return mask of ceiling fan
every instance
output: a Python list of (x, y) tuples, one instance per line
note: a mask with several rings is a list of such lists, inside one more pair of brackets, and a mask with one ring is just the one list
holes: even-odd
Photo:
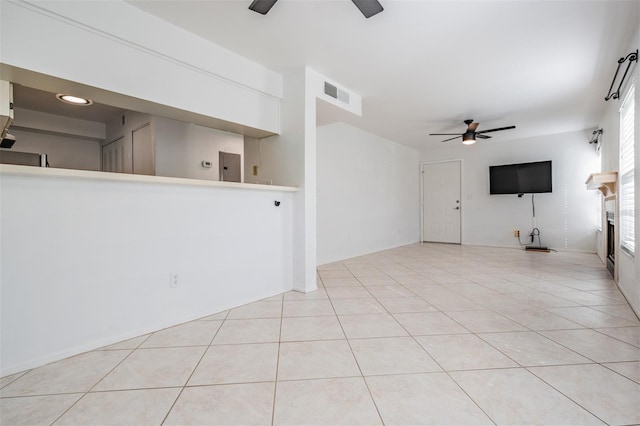
[[(379, 13), (383, 11), (384, 9), (380, 3), (376, 0), (352, 0), (353, 2), (366, 18), (368, 18)], [(253, 0), (249, 8), (249, 9), (261, 14), (266, 15), (276, 2), (278, 0)]]
[(462, 137), (463, 144), (468, 145), (474, 144), (476, 142), (476, 138), (485, 139), (491, 138), (492, 137), (484, 134), (486, 133), (505, 130), (511, 129), (515, 129), (515, 126), (510, 126), (479, 131), (480, 132), (475, 132), (479, 125), (479, 123), (474, 123), (472, 119), (468, 119), (463, 121), (467, 126), (467, 130), (463, 133), (432, 133), (429, 135), (456, 135), (455, 137), (444, 140), (441, 142), (446, 142)]

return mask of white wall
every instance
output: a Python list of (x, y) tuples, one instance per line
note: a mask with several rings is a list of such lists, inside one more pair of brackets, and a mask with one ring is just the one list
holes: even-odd
[[(311, 163), (315, 164), (315, 140), (307, 140), (306, 129), (310, 126), (309, 119), (315, 124), (315, 97), (313, 108), (309, 104), (306, 89), (306, 70), (302, 68), (287, 69), (283, 74), (283, 89), (286, 94), (282, 101), (282, 134), (263, 139), (262, 150), (263, 166), (260, 172), (262, 177), (275, 185), (287, 185), (299, 187), (300, 191), (293, 195), (294, 213), (292, 222), (293, 231), (293, 281), (294, 289), (305, 292), (317, 290), (316, 277), (315, 253), (316, 247), (315, 232), (309, 232), (310, 222), (315, 226), (315, 169), (310, 167)], [(308, 253), (313, 253), (313, 264), (308, 261), (312, 256)]]
[[(0, 252), (0, 376), (28, 368), (290, 290), (292, 286), (291, 264), (292, 254), (292, 192), (171, 185), (167, 183), (125, 182), (50, 176), (19, 176), (3, 173), (0, 177), (0, 230), (2, 237)], [(180, 288), (169, 288), (170, 272), (178, 273)], [(273, 200), (281, 200), (281, 205), (275, 208)]]
[[(106, 2), (54, 2), (48, 1), (0, 2), (0, 62), (9, 66), (39, 73), (109, 91), (250, 127), (276, 133), (280, 131), (280, 99), (282, 95), (282, 77), (277, 73), (149, 14), (122, 1), (113, 0)], [(91, 94), (77, 93), (102, 102)], [(82, 66), (76, 66), (78, 58), (82, 58)]]
[(103, 123), (88, 121), (30, 110), (20, 108), (16, 108), (14, 120), (10, 131), (17, 139), (11, 150), (15, 151), (47, 154), (50, 167), (86, 170), (101, 170), (101, 150), (99, 141), (105, 138), (106, 129)]
[[(628, 77), (628, 81), (622, 89), (620, 99), (616, 100), (612, 99), (607, 102), (607, 109), (601, 120), (600, 125), (603, 129), (602, 142), (602, 171), (619, 171), (619, 109), (625, 93), (631, 83), (635, 83), (635, 188), (636, 192), (635, 201), (635, 236), (636, 243), (635, 256), (631, 256), (620, 249), (619, 234), (619, 226), (616, 227), (616, 251), (615, 255), (616, 263), (615, 267), (618, 286), (629, 302), (636, 314), (640, 315), (640, 247), (638, 243), (640, 232), (640, 181), (640, 172), (638, 172), (640, 165), (640, 123), (640, 69), (636, 63), (634, 73)], [(640, 46), (640, 26), (639, 24), (630, 46), (619, 46), (619, 56), (623, 57)], [(609, 210), (615, 211), (617, 217), (619, 213), (618, 198), (615, 202), (607, 203)], [(611, 64), (612, 72), (615, 72), (614, 64)], [(640, 15), (637, 20), (640, 22)]]
[(61, 134), (66, 134), (97, 140), (104, 140), (106, 137), (106, 126), (104, 123), (91, 121), (37, 111), (21, 108), (15, 108), (14, 112), (15, 116), (11, 126), (11, 130), (16, 127), (39, 131), (53, 132)]
[[(244, 136), (244, 157), (243, 161), (244, 165), (244, 172), (245, 182), (250, 183), (256, 183), (269, 184), (269, 182), (262, 178), (261, 171), (261, 145), (262, 143), (260, 139), (247, 136)], [(253, 175), (253, 167), (258, 165), (257, 174)]]
[(492, 140), (479, 142), (470, 146), (465, 146), (454, 140), (439, 148), (424, 150), (421, 157), (423, 162), (433, 162), (462, 158), (462, 244), (514, 247), (519, 245), (512, 231), (519, 228), (524, 243), (526, 235), (532, 228), (532, 217), (531, 194), (519, 199), (516, 195), (489, 195), (489, 166), (506, 164), (552, 160), (553, 193), (535, 194), (536, 218), (543, 245), (556, 249), (596, 252), (596, 243), (598, 191), (588, 191), (584, 183), (589, 174), (599, 169), (597, 154), (593, 146), (588, 144), (590, 132), (581, 131), (569, 133), (543, 136), (518, 140), (509, 140), (497, 134)]
[(73, 137), (60, 136), (23, 130), (12, 129), (11, 132), (16, 138), (16, 142), (11, 150), (14, 151), (47, 154), (50, 167), (58, 168), (101, 171), (101, 150), (100, 143), (94, 140), (90, 140)]
[[(245, 171), (242, 165), (244, 158), (244, 139), (242, 135), (217, 130), (161, 117), (153, 117), (153, 127), (155, 143), (156, 176), (178, 177), (219, 181), (219, 152), (241, 154), (241, 181), (244, 182)], [(203, 160), (212, 162), (212, 168), (204, 168), (201, 164)]]
[(420, 221), (419, 214), (419, 152), (389, 140), (370, 134), (343, 122), (317, 127), (318, 188), (317, 193), (318, 265), (416, 242), (419, 238)]
[[(351, 113), (360, 114), (362, 110), (362, 98), (357, 94), (308, 67), (287, 69), (283, 73), (283, 90), (285, 94), (282, 104), (282, 134), (262, 139), (261, 151), (262, 163), (257, 179), (262, 182), (271, 182), (277, 185), (293, 185), (301, 188), (294, 196), (294, 209), (295, 213), (293, 223), (294, 250), (293, 269), (295, 290), (307, 292), (316, 290), (317, 240), (317, 162), (316, 103), (318, 99), (328, 102)], [(324, 94), (324, 81), (349, 92), (350, 103), (342, 103)], [(247, 161), (253, 165), (256, 161), (256, 150), (254, 146)], [(249, 139), (246, 144), (252, 144)]]

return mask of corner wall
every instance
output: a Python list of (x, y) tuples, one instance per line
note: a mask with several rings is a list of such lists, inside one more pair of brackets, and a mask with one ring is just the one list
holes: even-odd
[(317, 255), (319, 265), (412, 243), (419, 241), (420, 218), (419, 181), (419, 152), (407, 147), (343, 123), (335, 123), (317, 128), (318, 181), (317, 196), (317, 236), (318, 244)]
[[(612, 99), (607, 102), (607, 109), (599, 124), (603, 128), (602, 143), (602, 171), (619, 171), (619, 110), (624, 96), (631, 83), (635, 83), (635, 127), (634, 131), (635, 141), (635, 238), (636, 244), (634, 257), (620, 249), (619, 232), (619, 227), (616, 227), (616, 251), (615, 255), (616, 263), (616, 276), (618, 286), (638, 316), (640, 313), (640, 247), (638, 243), (640, 232), (640, 183), (640, 126), (640, 68), (636, 62), (635, 71), (628, 76), (628, 81), (622, 89), (618, 100)], [(623, 57), (640, 47), (640, 24), (629, 46), (620, 46), (619, 55)], [(609, 210), (614, 210), (617, 218), (619, 214), (619, 198), (607, 206)], [(613, 76), (616, 64), (609, 64)], [(640, 12), (637, 20), (640, 22)]]

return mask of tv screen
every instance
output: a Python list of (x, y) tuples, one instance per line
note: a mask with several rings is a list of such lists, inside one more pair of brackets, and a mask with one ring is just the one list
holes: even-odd
[(552, 192), (552, 176), (551, 161), (536, 162), (494, 166), (490, 166), (490, 195), (503, 194), (515, 194)]

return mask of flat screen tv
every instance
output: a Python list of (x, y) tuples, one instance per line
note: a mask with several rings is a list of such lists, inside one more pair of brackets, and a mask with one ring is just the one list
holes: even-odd
[(512, 194), (541, 193), (552, 192), (552, 172), (551, 161), (535, 162), (494, 166), (490, 166), (490, 195), (503, 194)]

